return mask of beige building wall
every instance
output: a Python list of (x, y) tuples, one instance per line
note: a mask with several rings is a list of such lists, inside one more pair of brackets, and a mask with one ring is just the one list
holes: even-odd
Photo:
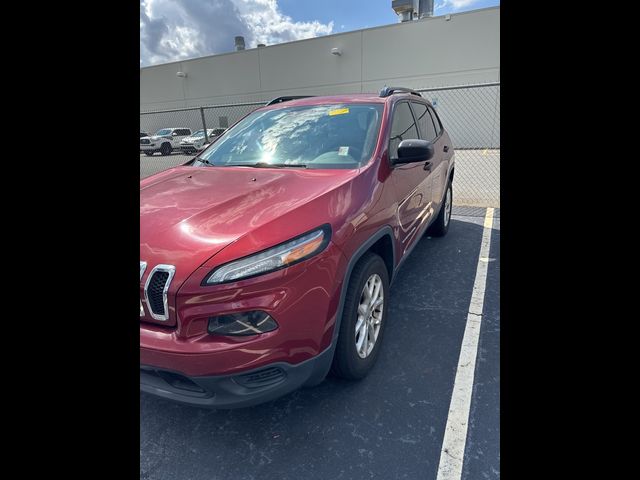
[[(376, 92), (385, 85), (394, 85), (421, 88), (499, 81), (500, 6), (484, 9), (408, 22), (242, 51), (147, 67), (140, 69), (140, 107), (143, 111), (226, 103), (267, 100), (281, 95), (310, 94), (318, 95), (335, 93)], [(341, 48), (342, 56), (331, 55), (331, 48)], [(179, 70), (188, 75), (184, 78), (175, 76)]]

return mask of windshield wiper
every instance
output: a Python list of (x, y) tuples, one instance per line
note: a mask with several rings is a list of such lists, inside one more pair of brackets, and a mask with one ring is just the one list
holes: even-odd
[(197, 156), (192, 160), (196, 161), (196, 160), (200, 162), (211, 166), (215, 166), (215, 165), (206, 159), (205, 159), (201, 157)]
[(281, 163), (277, 164), (273, 164), (265, 162), (258, 162), (254, 164), (245, 163), (243, 164), (230, 164), (224, 165), (229, 167), (236, 166), (244, 167), (261, 168), (307, 168), (307, 165), (303, 164), (285, 164)]

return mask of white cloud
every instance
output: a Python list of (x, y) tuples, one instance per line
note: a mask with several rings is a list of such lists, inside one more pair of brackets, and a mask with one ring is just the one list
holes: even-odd
[(455, 9), (459, 9), (470, 5), (474, 3), (477, 3), (477, 0), (449, 0), (449, 2), (452, 6)]
[(471, 5), (478, 2), (478, 0), (445, 0), (440, 3), (436, 3), (434, 7), (434, 11), (439, 10), (446, 7), (451, 7), (452, 11), (458, 10)]
[(258, 43), (273, 44), (329, 34), (333, 32), (333, 22), (324, 24), (317, 21), (307, 22), (297, 22), (280, 11), (276, 0), (182, 0), (178, 2), (174, 0), (140, 0), (140, 65), (147, 65), (218, 53), (234, 51), (234, 36), (243, 35), (248, 48), (255, 47)]

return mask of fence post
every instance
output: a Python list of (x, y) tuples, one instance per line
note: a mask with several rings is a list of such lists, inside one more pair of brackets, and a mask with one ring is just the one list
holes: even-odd
[(204, 112), (204, 108), (200, 106), (200, 110), (203, 127), (204, 130), (205, 144), (208, 143), (207, 127), (206, 124)]

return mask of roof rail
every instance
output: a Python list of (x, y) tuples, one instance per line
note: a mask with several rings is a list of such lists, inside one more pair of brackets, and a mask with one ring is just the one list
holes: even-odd
[(403, 87), (392, 87), (385, 86), (381, 90), (378, 97), (384, 98), (389, 96), (397, 92), (404, 93), (410, 93), (422, 97), (420, 93), (412, 89), (407, 88)]
[(268, 102), (265, 106), (268, 106), (288, 101), (297, 99), (313, 97), (311, 95), (307, 95), (305, 96), (283, 96), (275, 98)]

